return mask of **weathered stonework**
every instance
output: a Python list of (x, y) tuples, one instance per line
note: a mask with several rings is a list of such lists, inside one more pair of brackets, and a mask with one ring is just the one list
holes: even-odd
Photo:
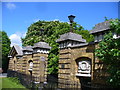
[[(90, 78), (90, 81), (87, 82), (96, 83), (104, 83), (103, 77), (107, 76), (106, 72), (103, 71), (105, 64), (104, 66), (102, 62), (100, 62), (100, 60), (95, 57), (94, 52), (95, 48), (98, 48), (98, 43), (94, 43), (90, 44), (91, 43), (86, 43), (82, 45), (81, 44), (70, 46), (72, 47), (68, 47), (60, 48), (59, 55), (59, 66), (58, 77), (59, 87), (65, 88), (67, 88), (62, 86), (64, 82), (64, 84), (68, 84), (67, 87), (72, 88), (74, 88), (70, 86), (74, 86), (71, 84), (75, 84), (74, 87), (79, 88), (81, 88), (81, 78)], [(35, 48), (33, 48), (33, 52), (31, 54), (30, 52), (22, 55), (23, 56), (19, 56), (17, 50), (14, 49), (12, 54), (11, 55), (9, 62), (9, 70), (16, 71), (23, 74), (34, 77), (31, 79), (35, 82), (46, 82), (47, 80), (47, 66), (48, 60), (47, 62), (48, 53), (42, 52), (41, 53), (38, 48), (38, 51), (40, 52), (34, 52)], [(90, 74), (80, 74), (79, 69), (79, 62), (81, 62), (82, 61), (86, 61), (90, 62)], [(29, 67), (30, 61), (32, 61), (33, 65), (32, 71), (29, 70), (30, 66)], [(24, 49), (23, 53), (26, 52), (26, 49)]]
[[(36, 81), (40, 82), (40, 79), (42, 82), (44, 81), (45, 82), (47, 77), (47, 57), (49, 56), (47, 54), (43, 54), (43, 53), (35, 53), (33, 54), (33, 71), (32, 74), (34, 77), (39, 78), (39, 80)], [(43, 60), (44, 59), (44, 60)], [(40, 78), (39, 77), (40, 77)]]
[[(94, 58), (93, 52), (94, 48), (94, 46), (92, 46), (86, 45), (88, 46), (80, 47), (74, 47), (70, 48), (60, 49), (60, 54), (59, 58), (60, 56), (59, 65), (59, 73), (58, 78), (59, 76), (59, 82), (61, 82), (61, 83), (65, 81), (71, 82), (75, 83), (75, 82), (79, 84), (80, 84), (80, 80), (79, 76), (76, 76), (76, 75), (78, 72), (78, 61), (86, 59), (87, 61), (87, 59), (90, 60), (91, 64)], [(92, 70), (91, 73), (93, 72)], [(88, 51), (89, 49), (89, 53)]]
[[(47, 44), (43, 42), (40, 42), (36, 44), (35, 45), (33, 48), (33, 50), (31, 46), (24, 47), (23, 49), (20, 49), (19, 46), (15, 45), (15, 47), (14, 45), (10, 52), (9, 57), (10, 57), (9, 64), (9, 70), (18, 72), (19, 73), (23, 74), (27, 76), (31, 76), (32, 77), (32, 81), (37, 82), (45, 82), (47, 81), (46, 77), (47, 79), (47, 66), (48, 60), (47, 62), (48, 52), (50, 48)], [(45, 46), (45, 47), (43, 46), (44, 44)], [(22, 54), (20, 55), (19, 55), (20, 53)], [(29, 65), (32, 64), (32, 66)], [(20, 52), (24, 52), (22, 53)], [(43, 50), (40, 50), (41, 49)], [(33, 63), (30, 63), (31, 62)]]
[[(61, 88), (81, 88), (81, 85), (84, 83), (90, 83), (90, 84), (94, 83), (105, 84), (106, 77), (110, 76), (106, 73), (106, 67), (108, 67), (96, 57), (95, 56), (95, 48), (96, 50), (99, 46), (98, 45), (99, 41), (101, 41), (103, 36), (100, 35), (106, 34), (105, 33), (107, 28), (107, 33), (110, 28), (108, 28), (109, 24), (108, 25), (108, 21), (107, 21), (104, 23), (99, 24), (104, 26), (104, 27), (97, 25), (96, 26), (91, 32), (94, 36), (95, 34), (95, 41), (91, 43), (86, 43), (86, 40), (81, 37), (83, 36), (73, 33), (74, 32), (69, 32), (62, 35), (60, 37), (56, 42), (59, 43), (59, 49), (60, 47), (59, 56), (59, 61), (58, 80), (58, 87)], [(42, 83), (47, 81), (47, 74), (48, 54), (50, 49), (49, 45), (44, 42), (35, 43), (33, 47), (29, 46), (26, 47), (22, 49), (19, 47), (15, 45), (11, 50), (9, 56), (10, 57), (9, 64), (9, 70), (15, 71), (29, 76), (34, 77), (30, 80), (37, 82), (42, 82)], [(67, 86), (62, 86), (65, 85)]]

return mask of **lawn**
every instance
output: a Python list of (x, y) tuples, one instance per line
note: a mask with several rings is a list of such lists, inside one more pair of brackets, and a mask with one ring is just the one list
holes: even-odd
[(2, 90), (6, 89), (4, 90), (8, 89), (15, 90), (21, 89), (26, 90), (29, 90), (27, 89), (22, 85), (18, 82), (20, 81), (16, 79), (18, 78), (11, 78), (3, 77), (5, 78), (0, 78), (0, 88), (2, 85)]

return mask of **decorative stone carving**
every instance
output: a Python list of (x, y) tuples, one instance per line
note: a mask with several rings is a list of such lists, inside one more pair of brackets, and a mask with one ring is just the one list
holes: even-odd
[(90, 77), (91, 76), (90, 71), (91, 73), (91, 66), (89, 61), (82, 61), (78, 62), (78, 73), (75, 75), (80, 76)]

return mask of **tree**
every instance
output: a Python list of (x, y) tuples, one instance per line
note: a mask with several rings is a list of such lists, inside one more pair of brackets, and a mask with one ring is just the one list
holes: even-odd
[[(40, 41), (44, 41), (48, 43), (50, 43), (48, 44), (52, 47), (48, 56), (48, 73), (51, 74), (57, 74), (58, 72), (58, 68), (59, 52), (58, 43), (56, 43), (56, 41), (59, 37), (62, 34), (66, 33), (70, 31), (70, 26), (67, 22), (53, 21), (38, 21), (38, 22), (31, 24), (29, 28), (28, 26), (28, 30), (26, 35), (25, 38), (22, 38), (23, 46), (32, 45), (35, 43), (39, 42)], [(93, 36), (89, 33), (90, 32), (86, 30), (85, 31), (83, 27), (75, 22), (73, 24), (73, 32), (77, 33), (82, 35), (84, 39), (86, 39), (88, 42), (93, 41)]]
[[(106, 34), (103, 40), (103, 42), (102, 40), (99, 44), (99, 48), (97, 49), (96, 50), (96, 56), (101, 60), (107, 65), (107, 70), (110, 76), (108, 79), (109, 84), (110, 84), (114, 87), (119, 87), (120, 85), (120, 38), (116, 39), (113, 38), (112, 32), (108, 33), (110, 34)], [(117, 18), (116, 20), (112, 20), (110, 23), (111, 30), (117, 33), (118, 35), (120, 32), (120, 22)]]
[(10, 45), (11, 43), (9, 38), (8, 37), (6, 32), (4, 31), (0, 31), (0, 40), (2, 44), (2, 66), (3, 72), (7, 72), (9, 60), (8, 58), (8, 54), (10, 50)]
[[(70, 30), (70, 26), (67, 22), (53, 21), (40, 21), (39, 19), (39, 21), (32, 24), (28, 27), (28, 30), (26, 34), (25, 38), (22, 38), (22, 44), (23, 46), (32, 45), (35, 43), (39, 42), (40, 41), (44, 41), (48, 40), (51, 36), (51, 35), (55, 35), (56, 37), (54, 38), (58, 38), (59, 36), (60, 35), (65, 33), (69, 31)], [(77, 33), (83, 36), (83, 38), (87, 40), (87, 42), (90, 42), (94, 40), (93, 36), (90, 34), (88, 30), (84, 30), (84, 28), (80, 25), (74, 22), (73, 25), (74, 32), (73, 30), (73, 32)]]
[(91, 42), (94, 41), (94, 36), (91, 34), (90, 34), (88, 30), (79, 30), (81, 31), (77, 31), (75, 32), (81, 35), (82, 35), (83, 38), (86, 39), (87, 42)]

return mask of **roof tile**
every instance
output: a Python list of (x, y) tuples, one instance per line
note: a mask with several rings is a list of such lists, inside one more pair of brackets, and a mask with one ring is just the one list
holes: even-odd
[(86, 40), (81, 38), (83, 37), (82, 36), (78, 34), (70, 32), (66, 33), (62, 35), (60, 35), (60, 38), (55, 41), (58, 42), (59, 42), (67, 40), (72, 40), (80, 42), (86, 42)]

